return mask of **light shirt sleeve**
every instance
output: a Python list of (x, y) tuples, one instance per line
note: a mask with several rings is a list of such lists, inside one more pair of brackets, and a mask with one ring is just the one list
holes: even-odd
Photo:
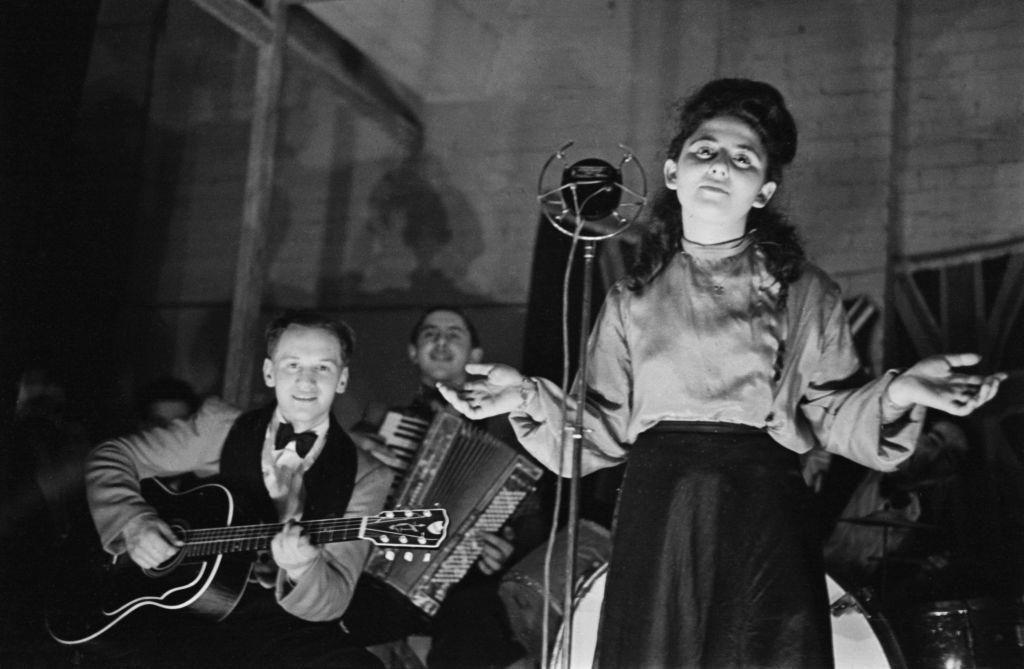
[[(322, 544), (317, 561), (293, 584), (282, 569), (278, 570), (275, 588), (276, 599), (284, 610), (300, 618), (310, 621), (326, 621), (341, 618), (348, 606), (355, 587), (369, 554), (370, 543), (363, 540)], [(361, 451), (357, 451), (357, 471), (354, 489), (344, 517), (360, 517), (374, 515), (382, 511), (393, 475), (389, 468)]]
[[(618, 290), (613, 290), (605, 300), (588, 341), (587, 393), (583, 424), (585, 437), (581, 457), (582, 475), (621, 463), (627, 454), (622, 444), (626, 441), (631, 412), (632, 369), (623, 323)], [(525, 406), (509, 414), (509, 420), (521, 445), (551, 471), (566, 477), (571, 476), (572, 441), (571, 432), (575, 422), (578, 403), (573, 396), (566, 397), (559, 386), (546, 379), (537, 378), (537, 392)], [(564, 425), (568, 426), (569, 433), (563, 442), (563, 402), (566, 409)]]
[(818, 442), (827, 450), (875, 470), (890, 471), (911, 455), (919, 435), (925, 412), (925, 407), (915, 406), (902, 415), (893, 416), (884, 411), (885, 392), (897, 372), (890, 371), (877, 378), (866, 382), (858, 377), (858, 359), (838, 289), (833, 288), (819, 302), (818, 315), (804, 315), (801, 321), (813, 324), (815, 317), (823, 322), (820, 333), (803, 340), (817, 344), (795, 352), (799, 359), (794, 363), (807, 383), (786, 389), (793, 394), (800, 393), (798, 404), (800, 415), (793, 418), (795, 423), (806, 421)]
[(194, 471), (200, 478), (218, 474), (222, 445), (240, 411), (219, 399), (209, 399), (190, 417), (174, 421), (167, 427), (148, 430), (103, 442), (94, 448), (87, 457), (85, 472), (87, 500), (103, 546), (109, 553), (118, 554), (126, 550), (120, 533), (129, 521), (146, 514), (156, 515), (156, 511), (141, 495), (140, 480), (156, 476), (174, 476)]

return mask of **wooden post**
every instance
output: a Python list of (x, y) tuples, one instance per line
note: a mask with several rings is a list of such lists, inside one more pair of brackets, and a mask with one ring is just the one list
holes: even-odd
[(236, 266), (223, 394), (225, 400), (246, 409), (252, 397), (251, 381), (256, 361), (262, 358), (255, 349), (266, 266), (263, 255), (272, 196), (279, 107), (288, 7), (287, 0), (267, 0), (265, 5), (272, 27), (271, 40), (258, 46), (258, 58), (241, 231)]
[(898, 0), (895, 7), (896, 16), (894, 32), (890, 154), (889, 169), (889, 189), (887, 205), (888, 214), (886, 228), (887, 241), (883, 316), (884, 330), (884, 368), (890, 368), (905, 361), (893, 361), (892, 345), (897, 332), (898, 310), (894, 307), (897, 303), (897, 293), (901, 288), (897, 275), (898, 268), (905, 255), (905, 215), (903, 203), (903, 183), (906, 173), (906, 158), (908, 141), (909, 107), (909, 72), (911, 64), (911, 25), (913, 10), (912, 0)]

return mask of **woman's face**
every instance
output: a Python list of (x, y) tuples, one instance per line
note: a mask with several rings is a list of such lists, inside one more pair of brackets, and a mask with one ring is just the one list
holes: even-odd
[(759, 137), (746, 123), (734, 117), (722, 116), (707, 120), (686, 140), (677, 159), (666, 161), (664, 171), (667, 188), (675, 190), (682, 209), (684, 232), (689, 239), (707, 242), (707, 233), (717, 231), (727, 235), (713, 241), (722, 241), (740, 236), (745, 232), (747, 214), (752, 207), (764, 207), (776, 190), (776, 183), (766, 180), (767, 154)]

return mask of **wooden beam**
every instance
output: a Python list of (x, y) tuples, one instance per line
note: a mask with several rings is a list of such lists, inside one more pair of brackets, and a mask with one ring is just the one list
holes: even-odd
[(895, 308), (894, 315), (900, 318), (909, 334), (919, 356), (924, 357), (942, 352), (941, 330), (922, 295), (916, 286), (910, 274), (895, 273), (894, 302)]
[[(390, 80), (356, 48), (328, 28), (311, 13), (299, 6), (289, 12), (289, 32), (285, 39), (286, 49), (289, 56), (298, 58), (306, 65), (318, 71), (337, 87), (339, 95), (349, 104), (386, 128), (410, 146), (419, 147), (422, 141), (423, 129), (418, 115), (406, 100), (415, 97), (412, 93)], [(192, 2), (259, 49), (272, 39), (273, 31), (270, 19), (244, 0), (192, 0)], [(291, 0), (279, 0), (288, 5), (298, 4)]]
[(253, 112), (243, 208), (242, 226), (236, 263), (234, 288), (223, 393), (226, 400), (242, 408), (247, 408), (252, 396), (251, 382), (255, 367), (257, 341), (256, 330), (259, 321), (265, 270), (263, 255), (272, 193), (284, 48), (288, 17), (287, 4), (281, 0), (266, 0), (273, 31), (270, 40), (259, 47)]
[[(951, 268), (943, 268), (938, 271), (937, 329), (936, 334), (939, 338), (941, 351), (950, 350), (951, 344), (950, 340), (952, 320), (950, 316), (950, 288), (949, 273)], [(913, 274), (907, 276), (913, 283)]]
[[(884, 365), (888, 368), (907, 361), (893, 361), (891, 352), (894, 347), (890, 345), (896, 335), (898, 300), (900, 296), (896, 266), (904, 257), (905, 213), (903, 203), (903, 182), (906, 172), (906, 159), (909, 134), (909, 81), (911, 60), (912, 14), (913, 5), (911, 0), (898, 0), (895, 4), (895, 14), (893, 42), (892, 97), (890, 116), (891, 127), (890, 131), (889, 190), (887, 201), (886, 242), (886, 259), (883, 320)], [(912, 286), (912, 282), (907, 275), (907, 282)], [(889, 308), (896, 303), (897, 309)]]
[(1018, 254), (1010, 257), (993, 305), (986, 328), (992, 335), (990, 340), (991, 348), (987, 353), (990, 357), (986, 362), (990, 368), (1000, 368), (1005, 362), (1012, 327), (1024, 306), (1024, 292), (1021, 288), (1024, 283), (1024, 254)]
[(901, 264), (909, 267), (914, 271), (926, 269), (938, 269), (955, 265), (960, 265), (970, 263), (979, 263), (997, 257), (1018, 254), (1024, 254), (1024, 238), (1011, 238), (1011, 239), (968, 247), (961, 247), (937, 252), (909, 255), (904, 257)]
[(251, 43), (258, 47), (268, 44), (273, 39), (273, 28), (271, 20), (250, 4), (237, 0), (192, 0), (193, 3), (204, 10), (213, 17)]
[(975, 342), (975, 351), (987, 358), (991, 349), (991, 334), (987, 328), (986, 307), (987, 303), (987, 290), (984, 279), (983, 264), (979, 262), (970, 264), (972, 293), (971, 298), (973, 333)]

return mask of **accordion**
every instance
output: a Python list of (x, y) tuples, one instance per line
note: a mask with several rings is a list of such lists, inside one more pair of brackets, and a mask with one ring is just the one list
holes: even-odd
[(535, 488), (542, 474), (541, 467), (508, 445), (448, 411), (437, 411), (432, 423), (390, 411), (378, 432), (397, 453), (408, 452), (421, 434), (421, 445), (393, 493), (393, 502), (396, 507), (441, 506), (447, 510), (450, 518), (448, 538), (429, 560), (396, 560), (383, 549), (372, 549), (365, 571), (398, 591), (428, 616), (435, 615), (451, 586), (460, 581), (480, 555), (482, 548), (477, 532), (496, 532)]

